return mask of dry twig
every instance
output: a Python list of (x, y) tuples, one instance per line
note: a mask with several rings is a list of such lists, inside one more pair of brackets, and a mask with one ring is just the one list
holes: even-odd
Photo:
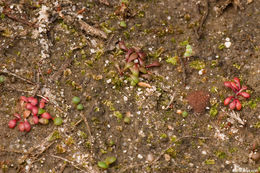
[(91, 26), (85, 22), (81, 20), (79, 20), (79, 24), (80, 24), (82, 30), (83, 30), (88, 34), (93, 36), (97, 36), (101, 37), (105, 39), (107, 39), (107, 37), (106, 33), (92, 26)]
[(83, 172), (85, 172), (87, 171), (79, 167), (81, 166), (78, 164), (74, 164), (74, 162), (62, 157), (51, 154), (50, 156), (51, 156), (58, 159), (62, 160), (68, 163), (74, 167), (75, 168)]
[(35, 83), (27, 79), (16, 74), (12, 72), (11, 72), (5, 68), (2, 70), (0, 70), (0, 73), (9, 74), (7, 75), (13, 76), (21, 80), (33, 85), (37, 85)]
[[(203, 31), (203, 26), (208, 16), (209, 10), (209, 4), (208, 0), (206, 0), (205, 8), (206, 8), (204, 13), (202, 17), (198, 28), (196, 30), (195, 28), (195, 33), (198, 40), (201, 38)], [(197, 3), (198, 9), (199, 12), (200, 10), (200, 3)]]

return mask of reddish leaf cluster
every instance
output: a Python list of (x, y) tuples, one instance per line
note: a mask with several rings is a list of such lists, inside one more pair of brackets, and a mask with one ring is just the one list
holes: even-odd
[(208, 92), (201, 90), (197, 91), (194, 91), (189, 93), (187, 97), (188, 102), (192, 107), (194, 111), (194, 112), (198, 113), (202, 113), (205, 112), (205, 109), (209, 102), (209, 100), (210, 96)]
[[(43, 124), (46, 124), (46, 119), (47, 121), (52, 118), (49, 113), (45, 112), (44, 108), (46, 103), (49, 101), (45, 99), (41, 99), (38, 105), (38, 98), (21, 96), (20, 98), (18, 107), (20, 114), (19, 113), (15, 113), (14, 116), (17, 118), (10, 120), (8, 124), (9, 128), (15, 128), (16, 124), (17, 125), (18, 121), (19, 123), (18, 127), (21, 132), (25, 131), (28, 132), (31, 130), (31, 126), (30, 123), (32, 124), (38, 124), (39, 122)], [(31, 114), (33, 117), (31, 118), (29, 124), (28, 117), (29, 119)], [(41, 118), (39, 119), (38, 115), (41, 115)], [(21, 115), (22, 115), (22, 119), (21, 116)], [(23, 122), (22, 120), (23, 117)]]
[(238, 98), (238, 96), (241, 96), (245, 98), (249, 98), (250, 96), (251, 95), (243, 90), (245, 90), (248, 88), (245, 86), (241, 86), (240, 81), (236, 76), (233, 80), (234, 81), (228, 81), (224, 82), (224, 85), (227, 87), (232, 89), (235, 94), (234, 96), (230, 96), (228, 97), (224, 100), (224, 104), (225, 106), (229, 105), (229, 107), (231, 110), (238, 109), (236, 110), (241, 110), (242, 106)]
[(139, 76), (150, 79), (150, 75), (149, 72), (147, 69), (152, 67), (156, 67), (160, 66), (160, 63), (157, 61), (153, 62), (152, 64), (146, 65), (145, 58), (146, 60), (146, 54), (140, 50), (136, 48), (127, 48), (124, 42), (122, 41), (121, 40), (118, 44), (120, 49), (121, 49), (126, 52), (125, 57), (125, 65), (123, 69), (121, 69), (118, 65), (118, 70), (121, 75), (126, 71), (129, 69), (131, 73), (129, 76), (129, 79), (131, 83), (131, 85), (135, 86), (139, 81)]

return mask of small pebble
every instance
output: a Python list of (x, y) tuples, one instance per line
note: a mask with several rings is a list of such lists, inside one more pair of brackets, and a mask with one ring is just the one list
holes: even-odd
[(140, 154), (139, 153), (137, 157), (140, 159), (143, 159), (143, 156)]
[(224, 44), (226, 48), (230, 48), (231, 44), (231, 42), (225, 42)]
[(154, 157), (153, 154), (148, 154), (146, 158), (147, 161), (149, 162), (153, 162), (154, 161)]
[(164, 154), (165, 161), (168, 161), (166, 162), (170, 161), (171, 157), (169, 154)]
[(251, 159), (257, 162), (259, 159), (260, 161), (260, 152), (256, 152), (251, 155)]

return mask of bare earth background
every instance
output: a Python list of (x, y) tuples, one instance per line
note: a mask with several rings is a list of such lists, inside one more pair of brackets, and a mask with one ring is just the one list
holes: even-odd
[[(0, 74), (4, 82), (0, 83), (0, 137), (2, 138), (0, 146), (0, 163), (2, 172), (60, 172), (109, 172), (113, 173), (124, 172), (178, 173), (203, 172), (260, 172), (260, 103), (260, 0), (126, 0), (122, 1), (102, 0), (63, 0), (59, 1), (11, 0), (0, 0)], [(38, 97), (47, 96), (50, 100), (45, 109), (53, 115), (62, 117), (64, 125), (56, 126), (51, 122), (47, 125), (33, 125), (31, 131), (27, 133), (8, 128), (8, 121), (14, 118), (13, 114), (18, 111), (16, 105), (21, 95)], [(126, 75), (120, 75), (116, 67), (124, 62), (124, 56), (117, 46), (118, 40), (123, 40), (127, 46), (140, 48), (148, 55), (146, 62), (160, 61), (161, 66), (149, 69), (153, 74), (151, 79), (140, 79), (152, 87), (148, 88), (130, 85)], [(231, 80), (238, 76), (247, 87), (252, 97), (248, 100), (242, 99), (242, 111), (231, 111), (223, 105), (223, 100), (233, 92), (223, 86), (223, 82)], [(195, 113), (187, 101), (187, 95), (194, 90), (202, 90), (210, 94), (209, 104), (203, 113)], [(98, 167), (98, 161), (103, 161), (108, 157), (115, 157), (116, 161), (106, 170)], [(71, 101), (73, 96), (79, 96), (84, 107), (82, 111), (77, 110)], [(187, 59), (183, 57), (186, 44), (192, 45), (193, 55)], [(184, 112), (188, 113), (178, 114), (177, 110)]]

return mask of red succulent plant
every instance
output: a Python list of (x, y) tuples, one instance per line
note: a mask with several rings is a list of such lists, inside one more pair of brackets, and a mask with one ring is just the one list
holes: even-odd
[(148, 65), (146, 65), (146, 54), (139, 49), (134, 47), (130, 48), (127, 47), (123, 41), (120, 41), (118, 44), (120, 49), (124, 51), (125, 53), (125, 64), (124, 68), (121, 69), (118, 65), (117, 68), (121, 76), (122, 74), (128, 70), (131, 72), (129, 76), (129, 79), (131, 83), (131, 85), (135, 86), (139, 81), (139, 76), (144, 77), (142, 78), (149, 79), (150, 77), (150, 75), (148, 69), (152, 67), (159, 67), (161, 64), (157, 61), (155, 61)]
[(232, 80), (234, 81), (228, 81), (224, 82), (224, 85), (227, 87), (232, 89), (235, 94), (234, 96), (230, 96), (228, 97), (224, 100), (224, 104), (225, 106), (229, 105), (229, 107), (231, 110), (238, 109), (236, 110), (241, 110), (242, 106), (241, 102), (239, 101), (238, 97), (241, 96), (245, 98), (249, 98), (250, 96), (250, 94), (244, 91), (248, 88), (245, 86), (241, 86), (241, 84), (239, 78), (236, 77)]

